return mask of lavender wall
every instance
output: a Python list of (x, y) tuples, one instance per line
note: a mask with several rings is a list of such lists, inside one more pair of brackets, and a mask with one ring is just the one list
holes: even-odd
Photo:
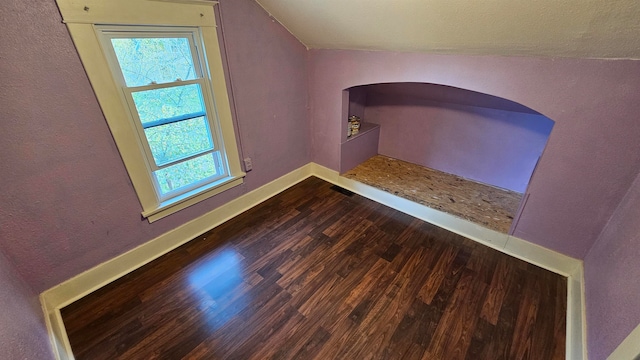
[(273, 21), (253, 0), (223, 0), (219, 6), (222, 13), (222, 24), (230, 68), (231, 85), (237, 109), (236, 114), (245, 155), (253, 157), (254, 170), (247, 175), (245, 184), (151, 224), (140, 217), (141, 209), (118, 152), (69, 35), (53, 0), (33, 2), (6, 0), (0, 16), (3, 31), (0, 70), (0, 117), (2, 121), (0, 163), (3, 170), (3, 194), (0, 200), (0, 247), (15, 264), (18, 272), (36, 292), (40, 292), (100, 263), (121, 254), (217, 207), (310, 161), (309, 130), (307, 115), (306, 49), (281, 26)]
[(27, 286), (8, 259), (0, 251), (0, 303), (2, 307), (0, 314), (0, 353), (3, 359), (19, 359), (36, 360), (53, 359), (54, 357), (51, 351), (48, 335), (41, 308), (36, 294)]
[(585, 275), (588, 345), (590, 359), (605, 359), (626, 337), (640, 322), (640, 268), (639, 263), (640, 253), (640, 173), (585, 259)]
[(435, 102), (487, 108), (523, 113), (538, 114), (537, 112), (523, 105), (517, 103), (510, 100), (491, 95), (450, 86), (425, 83), (404, 82), (400, 83), (382, 83), (355, 87), (354, 89), (362, 88), (367, 92), (374, 92), (380, 94), (402, 95), (403, 97), (428, 99)]
[[(367, 95), (364, 87), (356, 87), (344, 92), (348, 94), (348, 109), (347, 116), (342, 118), (345, 129), (348, 128), (348, 123), (347, 118), (353, 115), (358, 116), (360, 119), (364, 120)], [(346, 142), (348, 131), (343, 131), (345, 134), (342, 143)]]
[(505, 98), (527, 106), (556, 121), (545, 151), (529, 186), (530, 197), (515, 230), (516, 236), (577, 258), (583, 258), (629, 187), (640, 167), (640, 123), (637, 118), (640, 108), (637, 96), (640, 91), (640, 61), (502, 57), (356, 51), (312, 50), (310, 54), (309, 77), (313, 142), (313, 161), (333, 169), (339, 170), (341, 130), (341, 91), (352, 86), (389, 82), (423, 82), (453, 86)]
[(378, 146), (380, 134), (380, 128), (381, 127), (366, 123), (361, 126), (359, 134), (341, 144), (341, 150), (340, 173), (344, 173), (354, 168), (368, 159), (374, 156), (378, 155)]
[[(543, 150), (554, 122), (541, 115), (529, 112), (525, 113), (492, 108), (441, 102), (438, 96), (431, 97), (432, 86), (425, 84), (421, 94), (386, 93), (368, 92), (365, 121), (382, 125), (378, 150), (380, 154), (418, 164), (488, 184), (524, 193), (536, 163)], [(453, 93), (466, 93), (462, 89), (448, 88)], [(495, 104), (487, 103), (489, 107)]]
[(310, 127), (308, 118), (307, 73), (307, 49), (283, 27), (273, 19), (253, 0), (222, 0), (218, 8), (222, 16), (222, 22), (232, 88), (244, 155), (253, 158), (253, 171), (245, 178), (249, 188), (254, 189), (295, 169), (309, 163), (311, 156), (311, 149), (309, 141)]
[[(227, 52), (235, 114), (244, 156), (252, 156), (255, 169), (247, 175), (245, 184), (152, 224), (139, 217), (141, 209), (93, 92), (53, 0), (30, 2), (6, 0), (0, 13), (2, 52), (0, 64), (0, 117), (2, 121), (0, 163), (3, 169), (3, 194), (0, 200), (0, 248), (5, 255), (0, 256), (0, 293), (3, 303), (14, 306), (1, 322), (20, 325), (0, 334), (3, 351), (27, 358), (45, 358), (51, 356), (42, 346), (42, 321), (33, 307), (30, 287), (37, 293), (143, 243), (312, 160), (338, 171), (341, 140), (346, 136), (342, 116), (342, 90), (353, 86), (383, 82), (424, 82), (460, 87), (513, 100), (543, 113), (557, 122), (530, 188), (531, 195), (514, 235), (582, 259), (630, 187), (630, 191), (586, 260), (591, 353), (607, 354), (638, 321), (637, 307), (617, 274), (637, 273), (630, 246), (637, 246), (637, 230), (626, 210), (637, 218), (639, 182), (632, 183), (640, 168), (640, 124), (637, 120), (640, 62), (633, 61), (451, 56), (403, 53), (315, 50), (309, 52), (252, 0), (220, 0), (221, 25)], [(608, 304), (600, 289), (618, 291), (621, 304)], [(616, 314), (631, 314), (628, 319), (615, 318)], [(597, 339), (599, 330), (606, 334), (606, 339)], [(615, 325), (605, 323), (611, 316)], [(621, 268), (617, 262), (631, 264)]]

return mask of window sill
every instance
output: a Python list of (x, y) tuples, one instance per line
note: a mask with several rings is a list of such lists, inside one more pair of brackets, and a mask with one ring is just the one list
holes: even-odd
[(243, 183), (243, 179), (246, 174), (245, 173), (241, 173), (236, 176), (230, 176), (191, 191), (170, 200), (163, 202), (155, 209), (142, 212), (142, 216), (146, 218), (151, 223), (204, 200)]

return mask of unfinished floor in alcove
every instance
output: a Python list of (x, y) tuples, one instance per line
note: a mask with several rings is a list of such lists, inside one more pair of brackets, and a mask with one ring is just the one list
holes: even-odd
[(457, 176), (403, 161), (383, 156), (377, 155), (342, 175), (346, 177), (421, 204), (473, 222), (482, 226), (504, 233), (508, 233), (523, 194), (471, 181)]

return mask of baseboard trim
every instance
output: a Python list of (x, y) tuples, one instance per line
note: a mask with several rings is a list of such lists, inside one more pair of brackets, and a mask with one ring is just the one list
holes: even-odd
[(337, 172), (314, 163), (311, 171), (313, 175), (375, 201), (473, 240), (500, 251), (551, 271), (567, 277), (572, 276), (582, 268), (582, 261), (515, 237), (486, 228), (468, 221), (416, 203), (351, 179), (340, 176)]
[(568, 277), (567, 330), (567, 359), (586, 359), (584, 321), (584, 308), (583, 269), (581, 261), (517, 238), (485, 228), (470, 222), (410, 201), (353, 180), (342, 177), (335, 171), (314, 163), (309, 163), (275, 180), (154, 239), (82, 273), (42, 293), (40, 297), (55, 356), (59, 360), (74, 359), (69, 342), (60, 313), (60, 309), (88, 294), (178, 247), (305, 179), (314, 176), (359, 194), (370, 199), (473, 240), (500, 251), (562, 275)]
[(529, 242), (525, 240), (488, 229), (465, 220), (427, 207), (399, 197), (353, 180), (340, 176), (337, 172), (316, 164), (312, 164), (312, 174), (324, 180), (380, 203), (473, 240), (502, 252), (561, 275), (567, 277), (567, 325), (566, 359), (587, 359), (584, 296), (583, 265), (582, 261)]
[(621, 360), (640, 359), (640, 323), (623, 341), (614, 351), (606, 360)]
[(98, 265), (42, 293), (40, 297), (55, 356), (59, 360), (67, 360), (74, 359), (61, 316), (60, 309), (90, 293), (163, 255), (249, 209), (272, 197), (312, 175), (311, 172), (312, 164), (307, 164), (261, 187), (239, 197), (222, 206), (215, 209), (125, 253)]

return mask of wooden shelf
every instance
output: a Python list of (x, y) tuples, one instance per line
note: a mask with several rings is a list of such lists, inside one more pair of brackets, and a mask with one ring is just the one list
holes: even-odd
[(359, 137), (375, 129), (380, 127), (380, 125), (378, 124), (371, 123), (361, 122), (360, 128), (358, 134), (355, 135), (348, 138), (347, 137), (347, 141), (350, 141)]

